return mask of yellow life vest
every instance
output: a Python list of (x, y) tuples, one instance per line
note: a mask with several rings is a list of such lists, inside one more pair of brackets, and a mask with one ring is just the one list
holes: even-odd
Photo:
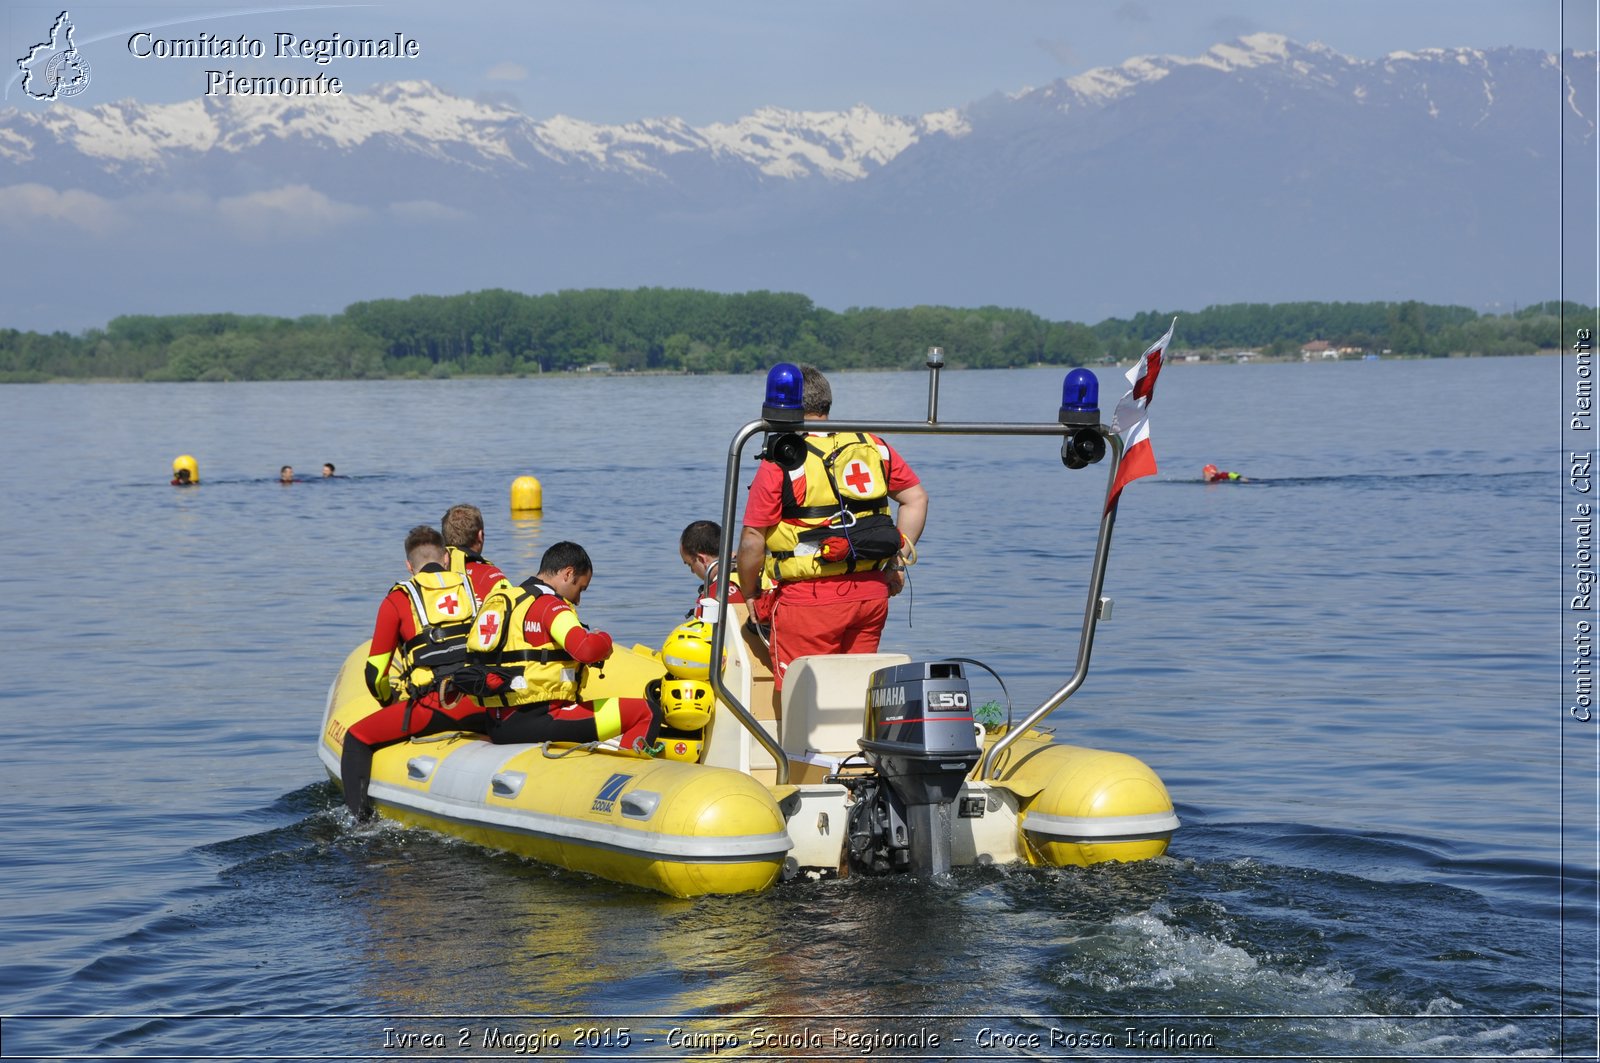
[[(519, 671), (527, 686), (500, 694), (478, 696), (477, 700), (487, 707), (516, 706), (549, 701), (577, 701), (581, 666), (556, 641), (553, 633), (543, 631), (529, 632), (528, 612), (540, 597), (558, 593), (548, 586), (532, 579), (519, 586), (503, 580), (487, 594), (466, 642), (468, 665)], [(577, 624), (575, 609), (571, 614), (572, 622)]]
[(467, 574), (467, 566), (470, 562), (493, 567), (493, 563), (489, 561), (481, 555), (459, 547), (447, 546), (447, 567), (450, 571), (465, 575)]
[(414, 627), (417, 633), (401, 646), (400, 690), (406, 698), (416, 698), (432, 689), (438, 680), (459, 669), (466, 661), (467, 636), (472, 627), (479, 606), (469, 581), (460, 572), (424, 570), (393, 587), (404, 592), (411, 607)]
[[(838, 561), (825, 561), (820, 557), (821, 541), (831, 535), (846, 536), (848, 527), (863, 518), (877, 516), (887, 519), (889, 512), (888, 481), (890, 469), (889, 448), (862, 433), (833, 433), (807, 437), (806, 460), (799, 470), (783, 474), (781, 520), (767, 532), (765, 576), (778, 581), (795, 581), (884, 568), (891, 558), (872, 560), (856, 557)], [(796, 498), (792, 482), (803, 474), (805, 481), (805, 498)]]

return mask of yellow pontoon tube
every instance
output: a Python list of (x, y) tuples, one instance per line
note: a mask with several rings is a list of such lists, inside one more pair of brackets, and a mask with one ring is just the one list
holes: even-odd
[[(777, 881), (790, 846), (782, 814), (768, 789), (748, 775), (735, 771), (667, 760), (651, 760), (603, 748), (492, 744), (479, 735), (449, 734), (382, 747), (374, 756), (369, 794), (381, 816), (545, 862), (682, 897), (763, 890)], [(318, 754), (332, 779), (338, 780), (344, 730), (379, 707), (367, 691), (363, 675), (367, 646), (352, 650), (330, 690)], [(618, 653), (615, 669), (638, 669), (626, 659), (638, 654)]]

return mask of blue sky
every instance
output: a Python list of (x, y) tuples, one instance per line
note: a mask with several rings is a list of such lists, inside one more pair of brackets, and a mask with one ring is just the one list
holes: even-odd
[[(1276, 32), (1368, 60), (1392, 51), (1452, 46), (1558, 48), (1564, 37), (1569, 46), (1595, 47), (1595, 6), (1591, 0), (916, 0), (602, 0), (590, 3), (495, 0), (395, 0), (368, 4), (320, 5), (129, 3), (71, 7), (79, 49), (92, 66), (93, 85), (73, 103), (89, 107), (123, 98), (162, 103), (197, 98), (204, 92), (206, 68), (233, 68), (241, 74), (333, 73), (353, 92), (383, 81), (422, 77), (455, 94), (506, 101), (538, 118), (562, 114), (602, 123), (674, 114), (696, 124), (732, 120), (761, 106), (833, 111), (860, 103), (886, 113), (917, 114), (967, 103), (995, 91), (1014, 91), (1143, 54), (1198, 54), (1213, 44), (1255, 32)], [(400, 32), (418, 40), (421, 56), (403, 60), (338, 60), (319, 68), (305, 60), (134, 58), (126, 39), (140, 29), (160, 37), (249, 36), (272, 42), (272, 35), (374, 37)], [(1, 16), (9, 70), (63, 8), (56, 5), (9, 4)], [(3, 105), (24, 104), (11, 75)]]

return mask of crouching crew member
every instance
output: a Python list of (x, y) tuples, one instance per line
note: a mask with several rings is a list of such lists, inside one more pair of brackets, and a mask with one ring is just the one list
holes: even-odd
[(706, 520), (695, 520), (685, 527), (680, 536), (680, 559), (701, 582), (697, 594), (696, 606), (686, 616), (710, 620), (714, 614), (711, 607), (715, 605), (719, 590), (718, 581), (722, 571), (729, 571), (733, 578), (729, 585), (729, 604), (741, 604), (744, 600), (737, 579), (738, 575), (736, 563), (724, 566), (718, 558), (722, 528), (717, 522)]
[[(341, 778), (347, 806), (358, 819), (371, 815), (367, 796), (374, 750), (409, 738), (451, 730), (484, 731), (487, 721), (482, 705), (457, 695), (441, 698), (440, 683), (465, 663), (467, 635), (478, 609), (471, 581), (447, 568), (446, 548), (439, 532), (428, 526), (418, 526), (409, 533), (404, 543), (411, 579), (395, 584), (379, 607), (365, 671), (368, 689), (383, 708), (363, 718), (346, 732), (341, 759)], [(398, 674), (392, 674), (391, 663), (399, 652)]]
[(593, 576), (592, 560), (579, 544), (559, 541), (544, 552), (537, 575), (518, 586), (503, 582), (485, 601), (468, 637), (468, 668), (451, 682), (479, 699), (488, 713), (487, 733), (494, 744), (553, 741), (584, 743), (620, 736), (622, 749), (651, 755), (659, 751), (660, 707), (646, 698), (603, 698), (591, 702), (579, 701), (581, 667), (603, 662), (612, 651), (612, 638), (603, 631), (590, 631), (580, 622), (575, 608)]

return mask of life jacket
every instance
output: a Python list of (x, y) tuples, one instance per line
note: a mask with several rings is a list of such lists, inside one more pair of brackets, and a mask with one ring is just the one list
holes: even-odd
[(533, 578), (518, 586), (503, 580), (487, 595), (467, 640), (467, 663), (473, 670), (502, 669), (520, 673), (527, 686), (499, 693), (475, 693), (476, 700), (490, 708), (526, 705), (540, 702), (577, 700), (581, 665), (542, 631), (531, 641), (526, 630), (527, 614), (540, 598), (559, 593)]
[(415, 699), (435, 688), (439, 680), (460, 669), (466, 661), (467, 637), (480, 607), (470, 583), (461, 573), (439, 570), (423, 570), (408, 580), (395, 584), (393, 588), (404, 592), (411, 608), (415, 634), (401, 645), (401, 670), (398, 687), (404, 697)]
[[(824, 545), (830, 540), (853, 539), (856, 525), (893, 527), (889, 514), (888, 482), (890, 471), (889, 447), (862, 433), (836, 433), (807, 437), (805, 464), (782, 477), (781, 518), (767, 533), (765, 575), (780, 582), (813, 579), (855, 572), (878, 570), (886, 566), (898, 548), (898, 534), (886, 556), (866, 557), (852, 551), (842, 560), (824, 560)], [(803, 474), (805, 481), (805, 498), (795, 497), (794, 479)]]
[[(714, 619), (721, 565), (713, 560), (708, 567), (705, 582), (699, 586), (695, 607), (685, 614), (685, 618)], [(729, 604), (737, 604), (745, 601), (735, 566), (729, 566), (732, 570), (729, 574)]]

